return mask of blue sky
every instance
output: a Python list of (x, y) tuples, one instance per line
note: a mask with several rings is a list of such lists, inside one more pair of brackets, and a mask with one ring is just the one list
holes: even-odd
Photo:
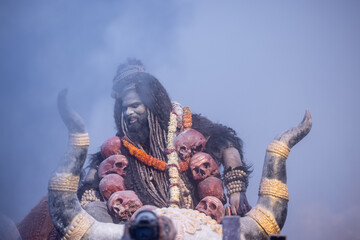
[(290, 239), (355, 239), (360, 220), (359, 156), (357, 146), (360, 133), (360, 43), (360, 3), (356, 1), (210, 1), (37, 1), (2, 0), (0, 4), (0, 88), (1, 124), (0, 145), (2, 156), (0, 163), (0, 210), (18, 223), (46, 193), (48, 179), (59, 163), (66, 147), (67, 132), (56, 110), (56, 96), (61, 89), (68, 88), (70, 102), (84, 118), (91, 140), (90, 153), (96, 152), (104, 140), (116, 134), (112, 115), (113, 101), (110, 96), (112, 80), (118, 65), (128, 57), (136, 57), (142, 60), (148, 70), (162, 82), (172, 98), (213, 120), (231, 126), (244, 141), (245, 159), (255, 167), (247, 193), (250, 204), (255, 206), (266, 146), (276, 134), (299, 123), (306, 109), (313, 115), (313, 128), (308, 137), (293, 148), (287, 163), (290, 198), (288, 217), (282, 232)]

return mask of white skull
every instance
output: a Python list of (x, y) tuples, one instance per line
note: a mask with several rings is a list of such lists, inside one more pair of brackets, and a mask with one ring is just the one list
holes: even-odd
[(225, 212), (224, 207), (220, 200), (217, 198), (212, 196), (208, 196), (204, 198), (203, 198), (196, 207), (195, 209), (203, 213), (208, 216), (217, 221), (217, 223), (221, 223), (222, 217), (224, 216)]

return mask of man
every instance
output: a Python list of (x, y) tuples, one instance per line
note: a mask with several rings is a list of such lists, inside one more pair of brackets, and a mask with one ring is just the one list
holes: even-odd
[[(169, 117), (173, 107), (167, 92), (158, 80), (147, 72), (141, 62), (130, 58), (125, 64), (120, 65), (113, 81), (113, 96), (115, 100), (114, 116), (116, 125), (118, 131), (116, 135), (121, 138), (126, 137), (135, 147), (160, 160), (167, 162), (166, 152)], [(199, 114), (192, 114), (192, 128), (202, 133), (208, 139), (204, 151), (208, 153), (219, 163), (224, 165), (224, 169), (232, 169), (236, 168), (244, 170), (246, 178), (250, 168), (243, 162), (242, 141), (236, 135), (235, 131), (225, 126), (213, 123)], [(128, 172), (125, 181), (126, 188), (135, 191), (144, 205), (149, 204), (159, 207), (165, 207), (169, 205), (169, 180), (166, 172), (157, 170), (144, 164), (129, 153), (127, 149), (122, 147), (121, 151), (129, 160)], [(91, 159), (87, 176), (83, 178), (82, 185), (79, 189), (79, 196), (80, 200), (85, 190), (93, 188), (97, 190), (99, 181), (96, 172), (98, 166), (103, 159), (100, 153), (96, 153)], [(237, 191), (230, 194), (229, 199), (232, 213), (242, 215), (251, 210), (244, 191)], [(199, 200), (195, 193), (195, 184), (188, 176), (188, 172), (184, 172), (180, 176), (186, 187), (190, 192), (192, 200), (196, 205)]]

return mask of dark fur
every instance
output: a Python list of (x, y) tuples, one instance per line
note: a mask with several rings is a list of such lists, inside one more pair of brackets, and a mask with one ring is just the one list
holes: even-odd
[(215, 159), (218, 164), (223, 164), (222, 151), (226, 148), (231, 147), (235, 147), (239, 151), (244, 168), (244, 170), (247, 174), (251, 174), (251, 166), (248, 165), (244, 159), (243, 154), (243, 141), (239, 138), (234, 130), (228, 127), (221, 124), (214, 123), (205, 117), (198, 114), (193, 114), (192, 117), (193, 123), (192, 128), (202, 133), (208, 140), (206, 144), (205, 151), (211, 155)]

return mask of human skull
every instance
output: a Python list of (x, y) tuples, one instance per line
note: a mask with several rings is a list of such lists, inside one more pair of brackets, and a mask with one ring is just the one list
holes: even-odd
[(142, 207), (143, 205), (134, 191), (126, 190), (124, 191), (120, 191), (113, 193), (108, 201), (107, 205), (109, 210), (112, 215), (118, 219), (125, 220), (129, 220), (135, 211)]
[(190, 163), (190, 167), (193, 178), (196, 181), (204, 180), (206, 178), (210, 176), (216, 176), (216, 177), (220, 175), (219, 172), (218, 167), (216, 163), (212, 157), (208, 154), (203, 152), (198, 152), (200, 153), (197, 153), (191, 158)]
[(120, 151), (121, 145), (121, 141), (119, 137), (115, 136), (108, 139), (102, 144), (101, 149), (101, 153), (104, 158), (107, 158), (112, 155), (120, 154), (122, 152)]
[(181, 133), (176, 137), (174, 142), (175, 148), (181, 160), (185, 161), (185, 160), (189, 159), (195, 154), (204, 150), (206, 142), (205, 136), (196, 130), (192, 129), (188, 129)]
[(212, 196), (208, 196), (204, 198), (203, 198), (196, 207), (195, 209), (203, 213), (208, 216), (217, 221), (217, 223), (221, 223), (222, 217), (224, 216), (225, 212), (225, 211), (224, 207), (222, 203), (218, 198)]
[(99, 189), (101, 194), (105, 200), (108, 200), (113, 193), (119, 191), (125, 190), (124, 178), (117, 174), (109, 174), (102, 178), (99, 184)]
[(224, 194), (224, 190), (222, 184), (222, 180), (216, 177), (211, 176), (203, 180), (198, 184), (197, 188), (199, 199), (202, 199), (206, 197), (207, 196), (211, 196), (215, 197), (219, 199), (224, 203), (226, 202)]
[(99, 179), (102, 179), (105, 175), (113, 173), (119, 174), (120, 176), (125, 177), (126, 175), (127, 170), (128, 162), (127, 158), (123, 155), (112, 155), (106, 159), (99, 165), (98, 172)]

